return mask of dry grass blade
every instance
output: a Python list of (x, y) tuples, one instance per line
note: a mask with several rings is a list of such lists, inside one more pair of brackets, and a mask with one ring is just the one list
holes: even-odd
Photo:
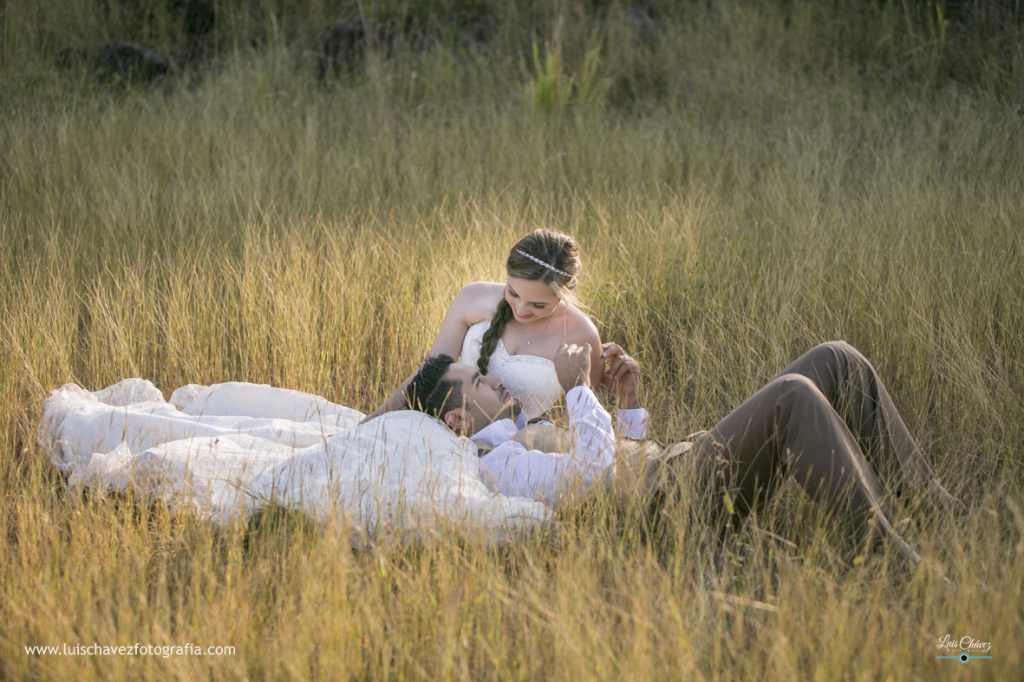
[(710, 591), (712, 597), (721, 602), (734, 606), (739, 606), (772, 613), (778, 613), (778, 607), (774, 605), (759, 601), (749, 599), (716, 591)]

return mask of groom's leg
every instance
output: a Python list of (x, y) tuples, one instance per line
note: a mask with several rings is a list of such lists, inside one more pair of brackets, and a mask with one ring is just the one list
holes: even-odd
[(881, 507), (884, 491), (846, 424), (814, 383), (801, 374), (788, 374), (777, 377), (697, 440), (688, 457), (702, 481), (709, 486), (718, 513), (723, 513), (727, 492), (736, 521), (761, 508), (788, 476), (792, 475), (816, 502), (847, 525), (854, 542), (859, 543), (874, 524), (880, 532), (894, 540), (904, 556), (916, 562), (918, 558), (892, 528)]
[(927, 491), (942, 505), (963, 513), (967, 509), (943, 488), (909, 431), (873, 365), (858, 351), (849, 344), (841, 341), (821, 344), (799, 358), (779, 375), (798, 374), (810, 379), (845, 421), (861, 449), (884, 479), (888, 480), (899, 469), (908, 481)]

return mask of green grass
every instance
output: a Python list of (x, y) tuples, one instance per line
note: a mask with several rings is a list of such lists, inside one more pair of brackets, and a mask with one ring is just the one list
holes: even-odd
[[(930, 23), (889, 3), (870, 13), (845, 4), (833, 17), (811, 3), (706, 3), (663, 15), (664, 35), (645, 46), (614, 21), (605, 27), (566, 4), (560, 33), (557, 12), (521, 2), (499, 16), (492, 51), (481, 55), (444, 46), (373, 57), (355, 73), (317, 84), (308, 53), (324, 4), (301, 4), (276, 41), (236, 38), (213, 51), (210, 67), (150, 89), (100, 89), (83, 69), (48, 58), (55, 25), (86, 49), (104, 37), (93, 6), (82, 1), (63, 13), (43, 2), (35, 19), (10, 3), (6, 9), (0, 128), (0, 527), (0, 677), (52, 679), (222, 678), (581, 679), (1014, 679), (1024, 627), (1024, 281), (1024, 122), (1014, 111), (1024, 92), (1019, 29), (974, 43), (967, 23), (949, 29), (959, 52), (929, 38)], [(167, 394), (181, 384), (245, 380), (304, 390), (368, 412), (421, 360), (453, 295), (464, 282), (502, 278), (503, 257), (518, 237), (541, 225), (577, 236), (586, 271), (579, 291), (605, 339), (622, 342), (643, 361), (645, 401), (662, 441), (710, 426), (796, 356), (822, 340), (846, 338), (876, 363), (906, 420), (943, 479), (975, 512), (961, 527), (919, 511), (908, 535), (960, 588), (944, 590), (928, 573), (895, 577), (876, 565), (845, 567), (810, 501), (789, 489), (767, 515), (721, 545), (676, 508), (653, 530), (640, 524), (636, 507), (617, 512), (601, 502), (562, 510), (558, 527), (513, 545), (487, 545), (457, 529), (353, 552), (346, 519), (322, 526), (276, 511), (251, 524), (223, 529), (119, 499), (65, 500), (64, 484), (35, 442), (43, 397), (69, 380), (94, 390), (131, 375), (150, 379)], [(608, 78), (607, 95), (591, 106), (537, 107), (531, 97), (532, 46), (561, 44), (564, 75), (579, 82), (596, 34), (601, 41), (596, 78)], [(32, 657), (24, 645), (233, 645), (235, 655), (218, 657)], [(991, 661), (939, 661), (935, 646), (946, 633), (992, 642)], [(153, 32), (155, 46), (174, 46), (173, 35)]]

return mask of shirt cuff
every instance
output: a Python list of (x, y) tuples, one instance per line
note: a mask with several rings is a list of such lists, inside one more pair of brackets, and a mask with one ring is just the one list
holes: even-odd
[(572, 412), (574, 409), (578, 409), (588, 402), (597, 400), (593, 391), (587, 387), (583, 386), (576, 386), (566, 392), (566, 404), (568, 412)]
[(619, 436), (636, 439), (647, 439), (649, 422), (649, 414), (646, 409), (640, 408), (635, 409), (617, 409), (617, 432)]

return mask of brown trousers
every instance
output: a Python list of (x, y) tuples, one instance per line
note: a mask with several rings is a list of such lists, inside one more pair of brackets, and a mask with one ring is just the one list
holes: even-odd
[(873, 525), (915, 564), (919, 559), (890, 525), (893, 500), (878, 478), (881, 471), (887, 480), (901, 476), (941, 505), (961, 512), (967, 509), (942, 487), (909, 432), (872, 364), (859, 352), (844, 341), (821, 344), (798, 359), (689, 447), (680, 443), (652, 456), (649, 450), (641, 477), (649, 493), (678, 483), (678, 478), (695, 476), (699, 484), (708, 488), (712, 508), (739, 523), (750, 513), (759, 511), (788, 477), (792, 476), (817, 503), (849, 528), (852, 541), (859, 544)]

